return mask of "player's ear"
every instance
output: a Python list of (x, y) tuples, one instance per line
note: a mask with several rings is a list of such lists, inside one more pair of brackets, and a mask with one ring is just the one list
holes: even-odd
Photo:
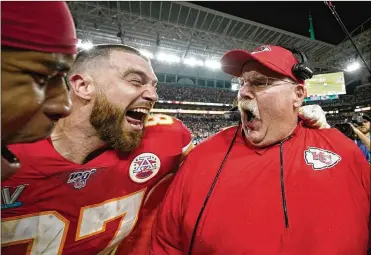
[(95, 88), (92, 77), (90, 75), (84, 74), (74, 74), (70, 76), (68, 81), (71, 87), (71, 90), (73, 90), (74, 94), (83, 99), (90, 101), (95, 90)]
[(304, 85), (300, 84), (296, 84), (293, 89), (294, 94), (294, 98), (293, 102), (294, 108), (298, 108), (302, 106), (304, 102), (304, 100), (307, 94), (307, 90)]

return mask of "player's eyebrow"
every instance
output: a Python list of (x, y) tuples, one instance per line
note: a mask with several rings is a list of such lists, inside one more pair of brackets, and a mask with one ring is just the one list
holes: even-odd
[[(141, 70), (133, 68), (129, 68), (123, 73), (123, 77), (126, 77), (130, 74), (136, 74), (140, 76), (146, 80), (147, 82), (149, 79), (146, 73)], [(156, 79), (155, 78), (152, 82), (152, 84), (155, 84), (159, 81)]]

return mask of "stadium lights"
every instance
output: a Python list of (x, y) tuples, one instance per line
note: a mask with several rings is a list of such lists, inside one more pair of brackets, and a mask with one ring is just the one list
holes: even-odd
[(200, 60), (193, 58), (187, 58), (183, 60), (184, 64), (194, 67), (195, 66), (204, 66), (204, 62), (201, 60)]
[(360, 68), (360, 66), (359, 62), (354, 62), (350, 64), (349, 64), (346, 69), (347, 72), (351, 72), (355, 71)]
[[(205, 60), (205, 61), (192, 57), (190, 57), (183, 60), (183, 64), (193, 67), (205, 67), (213, 70), (220, 69), (221, 65), (219, 61), (217, 60)], [(182, 62), (180, 57), (176, 55), (163, 52), (161, 52), (156, 55), (156, 58), (158, 61), (170, 63), (178, 63)], [(77, 48), (87, 50), (91, 49), (94, 45), (91, 41), (83, 41), (80, 39), (78, 39)], [(148, 50), (144, 49), (140, 49), (139, 51), (140, 51), (142, 55), (147, 57), (150, 59), (154, 59), (155, 57), (153, 53)]]
[(180, 63), (180, 57), (179, 57), (175, 55), (163, 53), (160, 53), (156, 56), (157, 60), (164, 62), (173, 63)]
[(154, 57), (153, 53), (152, 53), (149, 51), (144, 49), (140, 49), (140, 53), (144, 56), (150, 59), (153, 59)]
[(184, 64), (194, 67), (195, 66), (199, 66), (203, 67), (203, 66), (213, 70), (220, 69), (221, 67), (221, 65), (219, 61), (215, 60), (206, 60), (204, 61), (190, 57), (192, 58), (188, 58), (183, 61)]
[(371, 108), (371, 107), (362, 107), (364, 108), (360, 108), (354, 109), (354, 112), (358, 112), (369, 111)]
[(82, 42), (83, 41), (79, 39), (77, 44), (77, 48), (82, 48), (80, 49), (88, 50), (92, 48), (93, 46), (93, 45), (90, 41)]
[[(204, 61), (200, 59), (197, 59), (193, 57), (188, 57), (183, 60), (183, 64), (193, 67), (205, 67), (213, 70), (222, 68), (221, 67), (221, 63), (217, 60), (206, 60)], [(179, 63), (181, 62), (181, 58), (179, 56), (169, 53), (162, 52), (158, 53), (155, 58), (153, 53), (145, 49), (140, 49), (141, 54), (151, 59), (157, 58), (156, 59), (161, 62), (174, 63)], [(79, 40), (79, 47), (83, 47), (88, 48), (93, 46), (90, 42), (86, 43), (81, 43), (81, 40)]]
[(205, 66), (211, 69), (220, 69), (221, 67), (221, 65), (219, 61), (213, 60), (206, 60), (205, 62)]

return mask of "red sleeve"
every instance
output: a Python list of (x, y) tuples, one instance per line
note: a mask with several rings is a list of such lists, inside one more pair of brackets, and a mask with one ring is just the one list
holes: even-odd
[(150, 248), (150, 254), (153, 255), (179, 255), (183, 254), (184, 247), (181, 241), (182, 236), (181, 223), (183, 210), (182, 209), (183, 189), (184, 185), (183, 185), (185, 173), (191, 169), (189, 159), (187, 159), (181, 167), (170, 186), (166, 195), (163, 203), (158, 212), (157, 217), (154, 223), (152, 231), (152, 236)]
[(192, 136), (190, 130), (181, 122), (180, 121), (181, 125), (182, 143), (182, 152), (181, 163), (188, 154), (194, 147), (192, 140)]
[(132, 233), (125, 239), (123, 240), (118, 249), (116, 255), (144, 255), (148, 254), (150, 243), (152, 226), (156, 218), (157, 212), (163, 199), (170, 184), (173, 179), (173, 174), (169, 174), (158, 183), (154, 187), (147, 196), (147, 197), (141, 210), (139, 218), (136, 226)]
[[(120, 245), (117, 251), (116, 255), (147, 255), (151, 237), (152, 226), (156, 217), (160, 205), (173, 178), (173, 173), (168, 174), (151, 189), (144, 202), (138, 221), (134, 230)], [(168, 118), (172, 118), (173, 122), (171, 131), (179, 138), (178, 142), (174, 144), (174, 148), (178, 153), (181, 148), (181, 157), (178, 163), (179, 165), (188, 153), (192, 150), (193, 146), (191, 134), (188, 128), (178, 119), (167, 116)], [(177, 170), (178, 165), (175, 165), (176, 169)]]

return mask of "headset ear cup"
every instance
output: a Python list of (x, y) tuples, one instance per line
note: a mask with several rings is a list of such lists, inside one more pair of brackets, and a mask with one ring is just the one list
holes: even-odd
[(313, 77), (313, 71), (306, 65), (308, 61), (308, 60), (305, 54), (302, 52), (295, 50), (292, 52), (295, 53), (299, 55), (300, 57), (300, 61), (299, 63), (294, 65), (292, 69), (293, 74), (299, 79), (304, 80), (309, 79)]
[(302, 56), (302, 63), (300, 63), (300, 65), (299, 70), (300, 68), (302, 75), (303, 73), (304, 80), (309, 79), (311, 79), (313, 76), (313, 72), (310, 67), (311, 66), (307, 56), (304, 52), (300, 52)]
[(298, 50), (294, 48), (288, 47), (282, 47), (290, 51), (294, 54), (298, 55), (300, 57), (300, 61), (298, 58), (299, 63), (295, 64), (292, 68), (292, 72), (297, 79), (304, 80), (309, 79), (313, 77), (313, 72), (308, 65), (309, 62), (307, 57), (305, 53)]
[(311, 79), (313, 77), (313, 73), (311, 69), (305, 65), (301, 64), (296, 64), (293, 68), (293, 72), (295, 76), (302, 80)]
[(302, 64), (296, 64), (292, 67), (292, 71), (294, 75), (294, 76), (301, 80), (305, 80), (304, 76), (306, 76), (302, 73), (301, 68), (302, 70), (301, 65)]

